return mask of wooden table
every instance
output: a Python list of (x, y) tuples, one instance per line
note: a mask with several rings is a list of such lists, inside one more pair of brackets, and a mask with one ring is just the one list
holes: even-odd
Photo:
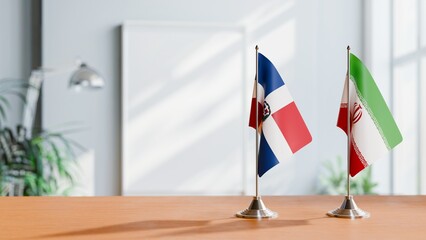
[(356, 196), (355, 199), (360, 207), (371, 213), (371, 218), (354, 220), (331, 218), (324, 215), (327, 211), (339, 206), (343, 199), (343, 196), (294, 196), (280, 197), (263, 197), (265, 204), (271, 209), (279, 213), (279, 217), (271, 220), (251, 220), (235, 218), (234, 214), (238, 211), (246, 208), (251, 201), (251, 197), (71, 197), (30, 197), (0, 198), (0, 239), (154, 239), (158, 238), (173, 239), (330, 239), (426, 239), (426, 196)]

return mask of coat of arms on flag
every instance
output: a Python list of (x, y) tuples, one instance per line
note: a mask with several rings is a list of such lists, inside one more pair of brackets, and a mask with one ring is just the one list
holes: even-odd
[[(284, 82), (273, 64), (262, 54), (258, 52), (258, 75), (257, 96), (258, 118), (258, 128), (260, 136), (259, 156), (258, 165), (258, 174), (261, 176), (278, 163), (286, 159), (303, 147), (312, 141), (311, 135), (299, 111)], [(256, 91), (254, 90), (252, 101), (249, 126), (256, 128)]]
[[(350, 175), (354, 176), (363, 169), (371, 164), (397, 145), (402, 141), (402, 136), (374, 80), (368, 70), (361, 61), (354, 54), (350, 54), (350, 70), (346, 77), (344, 91), (342, 97), (338, 119), (337, 126), (347, 133), (348, 126), (348, 107), (349, 105), (351, 129), (350, 164)], [(348, 97), (347, 88), (349, 83), (349, 90), (350, 94)]]

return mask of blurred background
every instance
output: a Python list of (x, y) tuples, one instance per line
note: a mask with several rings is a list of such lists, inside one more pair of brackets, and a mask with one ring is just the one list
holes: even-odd
[[(328, 0), (252, 0), (214, 1), (176, 0), (0, 0), (0, 80), (10, 82), (0, 85), (6, 118), (2, 122), (2, 182), (3, 195), (248, 195), (254, 194), (255, 155), (254, 151), (255, 131), (247, 126), (255, 69), (255, 44), (274, 63), (287, 85), (313, 137), (312, 143), (272, 169), (260, 179), (260, 194), (265, 195), (341, 194), (344, 190), (346, 161), (346, 136), (336, 125), (346, 70), (346, 48), (349, 44), (352, 50), (369, 68), (403, 135), (404, 141), (382, 159), (377, 160), (369, 169), (353, 179), (354, 192), (358, 194), (426, 194), (426, 130), (423, 124), (426, 118), (426, 2), (421, 0), (356, 0), (350, 1)], [(105, 84), (102, 89), (74, 91), (69, 88), (71, 68), (77, 58), (85, 61), (102, 76)], [(38, 104), (28, 97), (33, 87), (25, 85), (38, 67), (51, 68), (52, 74), (43, 74)], [(24, 123), (25, 111), (31, 105), (35, 119), (33, 135), (21, 136), (15, 126)], [(16, 94), (3, 95), (13, 81), (22, 83), (24, 101)], [(19, 147), (25, 150), (29, 143), (41, 154), (23, 155)], [(15, 136), (12, 141), (6, 130), (10, 128)], [(46, 136), (59, 136), (59, 140), (49, 140)], [(16, 154), (7, 155), (8, 145)], [(14, 188), (18, 180), (19, 190)]]

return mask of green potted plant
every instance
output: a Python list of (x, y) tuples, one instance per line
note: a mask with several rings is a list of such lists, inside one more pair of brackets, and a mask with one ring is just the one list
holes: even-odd
[[(320, 185), (318, 189), (318, 194), (345, 195), (347, 190), (347, 173), (346, 164), (344, 164), (342, 159), (339, 155), (336, 161), (326, 161), (323, 166), (323, 170), (320, 176)], [(351, 193), (355, 195), (363, 195), (376, 194), (375, 189), (377, 186), (379, 184), (373, 181), (372, 176), (371, 166), (359, 173), (356, 177), (351, 179), (350, 182)]]
[(32, 86), (23, 82), (15, 80), (0, 80), (0, 195), (5, 196), (16, 196), (67, 195), (74, 185), (75, 181), (73, 170), (77, 165), (75, 159), (74, 148), (81, 148), (81, 146), (64, 135), (70, 131), (58, 131), (54, 132), (45, 130), (34, 133), (28, 136), (26, 127), (18, 125), (15, 130), (5, 126), (4, 122), (7, 117), (7, 110), (11, 110), (8, 95), (12, 95), (19, 98), (25, 103), (26, 100), (24, 92)]

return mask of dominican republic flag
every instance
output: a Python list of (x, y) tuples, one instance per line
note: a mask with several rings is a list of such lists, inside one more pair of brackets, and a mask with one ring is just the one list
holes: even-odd
[[(337, 126), (347, 133), (347, 128), (348, 104), (350, 111), (351, 136), (350, 159), (350, 174), (352, 177), (396, 146), (402, 141), (402, 136), (374, 80), (368, 70), (360, 60), (354, 55), (350, 53), (350, 67), (349, 72), (350, 76), (346, 75), (345, 84), (338, 117)], [(347, 84), (349, 84), (349, 91), (350, 95), (348, 99)]]
[[(258, 56), (258, 74), (257, 97), (259, 133), (261, 134), (260, 141), (258, 161), (258, 174), (260, 177), (271, 168), (280, 162), (288, 158), (300, 149), (312, 141), (311, 135), (299, 111), (284, 82), (275, 67), (266, 57), (259, 53)], [(254, 88), (251, 109), (249, 126), (256, 128), (256, 93)]]

